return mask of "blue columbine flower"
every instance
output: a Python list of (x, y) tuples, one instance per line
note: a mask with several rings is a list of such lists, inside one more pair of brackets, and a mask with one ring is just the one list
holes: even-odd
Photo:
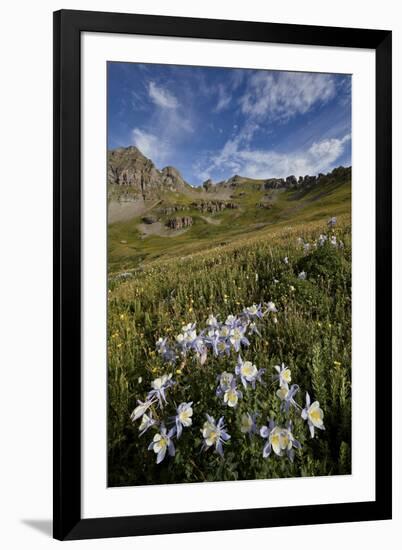
[[(274, 302), (270, 301), (269, 302), (265, 304), (266, 308), (265, 314), (266, 313), (277, 313), (278, 310), (277, 309)], [(280, 282), (276, 280), (275, 280), (273, 281)]]
[(222, 416), (216, 424), (213, 417), (207, 414), (206, 413), (207, 420), (204, 424), (201, 431), (204, 439), (202, 450), (206, 450), (214, 446), (216, 451), (220, 456), (223, 456), (223, 443), (227, 442), (230, 438), (230, 435), (225, 431), (224, 417)]
[(148, 450), (153, 450), (157, 454), (156, 463), (158, 464), (164, 460), (167, 451), (170, 456), (175, 456), (175, 448), (172, 439), (176, 433), (176, 429), (172, 428), (168, 433), (166, 427), (162, 424), (160, 428), (160, 432), (155, 435), (152, 441), (148, 447)]
[(335, 246), (336, 247), (338, 246), (337, 241), (337, 239), (335, 235), (333, 235), (332, 237), (331, 235), (330, 241), (329, 241), (331, 245)]
[(230, 342), (236, 352), (240, 350), (241, 346), (249, 346), (250, 344), (249, 340), (245, 337), (246, 327), (244, 326), (240, 325), (231, 329), (229, 337)]
[(273, 430), (277, 428), (275, 421), (272, 419), (268, 419), (268, 425), (265, 425), (260, 428), (260, 436), (265, 439), (267, 439), (267, 443), (264, 445), (263, 452), (263, 457), (266, 458), (270, 455), (272, 448), (272, 442), (270, 439), (270, 435)]
[(151, 384), (152, 389), (147, 396), (147, 401), (156, 397), (158, 401), (161, 408), (163, 408), (163, 402), (167, 403), (165, 391), (169, 388), (175, 383), (172, 379), (172, 374), (164, 374), (164, 375), (154, 380)]
[(167, 343), (167, 338), (159, 338), (156, 344), (157, 353), (161, 356), (164, 361), (170, 363), (174, 363), (176, 359), (176, 355), (173, 349), (171, 349), (169, 345)]
[(258, 414), (259, 413), (252, 413), (246, 412), (248, 413), (243, 413), (241, 417), (240, 430), (243, 434), (248, 434), (251, 438), (257, 431), (256, 421)]
[(200, 345), (200, 337), (198, 337), (195, 329), (196, 325), (195, 323), (190, 323), (182, 327), (182, 331), (176, 337), (176, 342), (180, 350), (184, 355), (190, 349), (194, 349), (194, 346)]
[(235, 327), (239, 324), (240, 320), (236, 317), (238, 316), (230, 315), (228, 315), (226, 319), (224, 324), (231, 329)]
[(152, 411), (149, 415), (145, 413), (143, 414), (140, 426), (139, 427), (139, 436), (141, 436), (152, 426), (156, 424), (156, 420), (152, 418)]
[(208, 330), (204, 339), (205, 344), (212, 349), (214, 356), (230, 355), (230, 344), (229, 337), (230, 331), (229, 327), (223, 325), (223, 326), (213, 329)]
[(262, 319), (263, 317), (263, 313), (261, 304), (256, 305), (256, 304), (251, 305), (253, 306), (246, 307), (243, 311), (244, 315), (249, 319), (256, 319), (254, 318)]
[(130, 416), (130, 417), (133, 422), (144, 415), (151, 405), (155, 402), (155, 398), (154, 397), (150, 398), (149, 398), (144, 402), (137, 400), (138, 405), (134, 410)]
[(223, 397), (225, 393), (231, 386), (234, 376), (233, 374), (226, 371), (224, 371), (224, 372), (217, 376), (218, 387), (216, 391), (216, 395), (219, 397)]
[(219, 327), (219, 323), (217, 319), (213, 314), (210, 314), (207, 319), (206, 324), (209, 328), (211, 328), (215, 329)]
[(325, 430), (323, 419), (324, 415), (323, 411), (320, 407), (319, 401), (315, 401), (311, 404), (310, 394), (306, 391), (306, 399), (305, 408), (302, 410), (301, 415), (302, 418), (307, 421), (310, 432), (311, 438), (314, 438), (315, 432), (315, 428)]
[(294, 459), (294, 452), (293, 448), (301, 448), (300, 444), (294, 437), (292, 431), (292, 424), (290, 420), (285, 428), (283, 428), (275, 424), (274, 420), (270, 420), (268, 426), (263, 426), (260, 430), (261, 437), (266, 438), (267, 442), (263, 449), (263, 457), (266, 458), (270, 456), (272, 449), (277, 456), (280, 456), (286, 454), (292, 463)]
[(320, 234), (318, 240), (318, 244), (319, 246), (323, 246), (327, 240), (328, 238), (326, 234)]
[(265, 371), (265, 369), (258, 369), (252, 362), (248, 361), (243, 361), (239, 354), (237, 364), (235, 370), (236, 375), (240, 376), (241, 382), (246, 389), (248, 384), (249, 384), (255, 389), (256, 380), (262, 382), (261, 378)]
[(273, 376), (273, 379), (279, 380), (279, 383), (280, 387), (284, 387), (288, 389), (289, 388), (289, 384), (291, 381), (291, 370), (283, 363), (279, 366), (280, 365), (275, 365), (274, 367), (278, 374)]
[(336, 217), (332, 217), (328, 220), (327, 225), (327, 226), (331, 229), (335, 227), (337, 223), (337, 219)]
[(281, 400), (281, 411), (288, 413), (291, 406), (292, 406), (296, 409), (300, 409), (299, 405), (298, 405), (294, 399), (294, 397), (299, 389), (299, 385), (294, 384), (289, 388), (283, 386), (278, 389), (276, 393)]
[(248, 325), (249, 334), (257, 334), (260, 338), (261, 336), (261, 334), (255, 322), (250, 322), (249, 327)]
[(181, 436), (183, 427), (188, 427), (192, 425), (192, 414), (193, 416), (192, 402), (182, 402), (177, 409), (177, 413), (174, 418), (176, 427), (177, 439)]
[(233, 378), (231, 381), (230, 385), (226, 390), (223, 395), (224, 401), (225, 404), (232, 408), (236, 407), (238, 403), (238, 400), (242, 398), (243, 396), (242, 392), (239, 390), (237, 388), (235, 379)]

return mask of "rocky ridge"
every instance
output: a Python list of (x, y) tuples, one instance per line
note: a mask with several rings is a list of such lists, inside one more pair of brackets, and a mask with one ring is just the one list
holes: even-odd
[(137, 147), (131, 146), (126, 148), (120, 148), (112, 150), (108, 152), (108, 184), (112, 184), (116, 186), (129, 187), (145, 199), (162, 190), (179, 191), (183, 191), (186, 187), (192, 188), (182, 177), (179, 171), (170, 165), (160, 170), (157, 169), (152, 161), (144, 156)]

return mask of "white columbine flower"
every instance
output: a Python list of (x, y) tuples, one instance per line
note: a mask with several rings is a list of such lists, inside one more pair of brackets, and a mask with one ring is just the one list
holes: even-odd
[(336, 217), (332, 217), (328, 220), (327, 224), (329, 228), (334, 228), (337, 223), (337, 219)]
[(274, 312), (272, 313), (276, 313), (278, 311), (275, 305), (276, 304), (271, 301), (266, 304), (267, 308), (267, 313)]
[(247, 346), (250, 344), (248, 339), (246, 338), (245, 333), (245, 327), (244, 327), (238, 326), (240, 327), (233, 328), (230, 332), (230, 338), (229, 336), (230, 342), (237, 353), (240, 349), (241, 345)]
[(188, 427), (192, 425), (192, 414), (193, 416), (192, 402), (187, 402), (189, 403), (183, 402), (185, 403), (181, 403), (177, 409), (177, 414), (175, 418), (177, 437), (178, 439), (181, 435), (183, 427)]
[(315, 428), (325, 430), (323, 419), (324, 415), (323, 411), (320, 407), (318, 401), (314, 401), (312, 404), (308, 392), (306, 392), (306, 401), (305, 408), (302, 410), (301, 415), (302, 418), (307, 421), (310, 430), (311, 438), (314, 438), (314, 432)]
[(172, 439), (175, 433), (175, 428), (172, 428), (168, 433), (164, 425), (161, 425), (160, 432), (154, 435), (153, 441), (149, 444), (148, 450), (153, 450), (157, 456), (156, 463), (158, 464), (164, 460), (167, 450), (170, 456), (174, 456), (175, 452), (175, 448)]
[(276, 425), (270, 433), (268, 440), (270, 444), (271, 443), (273, 451), (279, 456), (281, 456), (282, 452), (288, 445), (288, 439), (283, 429)]
[(293, 462), (294, 456), (293, 448), (300, 448), (301, 446), (299, 442), (294, 437), (292, 431), (292, 424), (290, 421), (285, 428), (276, 425), (274, 421), (270, 420), (268, 426), (261, 426), (260, 433), (261, 437), (266, 438), (267, 442), (263, 450), (263, 457), (265, 458), (269, 457), (272, 449), (277, 456), (287, 455), (289, 459)]
[(139, 427), (140, 436), (142, 436), (150, 427), (156, 423), (156, 422), (152, 417), (152, 413), (148, 414), (144, 413), (142, 417), (141, 423)]
[(183, 333), (181, 333), (176, 336), (176, 341), (180, 344), (182, 344), (184, 342), (185, 336)]
[(256, 433), (257, 429), (256, 425), (256, 421), (257, 413), (250, 414), (248, 411), (247, 413), (243, 413), (241, 417), (240, 427), (240, 431), (244, 434), (248, 434), (251, 436)]
[(225, 323), (228, 326), (232, 327), (236, 324), (237, 320), (237, 317), (231, 314), (227, 316)]
[(218, 326), (218, 322), (216, 317), (212, 314), (211, 313), (208, 317), (206, 322), (207, 326), (215, 328)]
[(258, 316), (260, 316), (261, 307), (260, 305), (252, 304), (254, 305), (245, 308), (246, 313), (253, 317)]
[(274, 378), (279, 380), (279, 383), (280, 387), (284, 387), (287, 389), (290, 387), (288, 386), (291, 381), (291, 370), (282, 363), (281, 366), (277, 365), (274, 366), (275, 370), (279, 373)]
[(163, 402), (167, 403), (165, 391), (175, 383), (171, 379), (173, 374), (165, 374), (160, 377), (156, 378), (151, 384), (152, 390), (148, 393), (147, 398), (148, 400), (152, 398), (153, 400), (155, 397), (158, 399), (160, 407), (163, 408)]
[(229, 407), (233, 408), (237, 405), (239, 398), (242, 398), (242, 392), (238, 390), (237, 391), (236, 383), (234, 379), (232, 379), (230, 386), (224, 393), (224, 403), (228, 405)]
[(217, 423), (215, 422), (214, 418), (207, 414), (207, 421), (205, 422), (201, 431), (204, 439), (203, 445), (203, 449), (206, 450), (209, 448), (214, 447), (217, 453), (223, 456), (223, 444), (230, 439), (230, 435), (226, 432), (224, 421), (224, 417), (221, 417)]
[(189, 332), (194, 330), (196, 325), (196, 323), (190, 323), (188, 324), (183, 326), (182, 328), (182, 332)]
[(137, 420), (138, 418), (142, 417), (151, 405), (153, 404), (154, 400), (148, 400), (144, 402), (142, 402), (138, 400), (139, 405), (135, 408), (130, 417), (133, 422)]
[(262, 382), (261, 378), (265, 371), (265, 369), (257, 369), (256, 365), (249, 361), (243, 361), (239, 354), (237, 363), (235, 369), (235, 374), (239, 376), (244, 387), (247, 388), (248, 383), (249, 385), (250, 383), (254, 390), (257, 381)]
[(303, 280), (305, 280), (307, 276), (306, 272), (304, 271), (303, 271), (299, 273), (298, 278), (298, 279)]

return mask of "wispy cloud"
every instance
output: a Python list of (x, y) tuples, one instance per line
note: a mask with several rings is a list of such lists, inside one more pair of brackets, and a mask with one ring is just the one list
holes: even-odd
[(134, 128), (132, 132), (132, 140), (133, 142), (145, 156), (149, 158), (158, 165), (163, 164), (167, 159), (170, 152), (170, 147), (168, 143), (159, 136), (143, 130), (139, 128)]
[(241, 110), (245, 114), (259, 119), (280, 120), (288, 120), (298, 114), (304, 114), (317, 104), (324, 104), (334, 97), (336, 90), (335, 80), (331, 75), (314, 73), (268, 72), (255, 72), (248, 82), (246, 91), (240, 99)]
[(148, 87), (148, 92), (151, 99), (158, 107), (169, 109), (176, 109), (178, 106), (178, 102), (175, 96), (169, 91), (161, 86), (158, 86), (155, 82), (151, 81)]
[(285, 177), (292, 174), (297, 176), (309, 174), (314, 175), (331, 169), (345, 151), (346, 144), (351, 140), (349, 133), (342, 138), (327, 139), (313, 143), (307, 150), (298, 150), (287, 153), (281, 153), (268, 149), (240, 149), (236, 140), (228, 141), (220, 153), (212, 158), (209, 165), (200, 170), (201, 178), (206, 179), (216, 172), (235, 172), (247, 177), (262, 179), (273, 177)]
[(221, 85), (218, 86), (218, 101), (216, 106), (215, 109), (216, 112), (219, 112), (225, 109), (230, 105), (232, 97), (230, 93), (226, 90), (225, 86), (221, 84)]
[(150, 81), (148, 84), (148, 91), (149, 97), (155, 105), (151, 115), (143, 125), (134, 127), (132, 131), (132, 141), (142, 152), (146, 156), (152, 159), (155, 164), (160, 167), (169, 161), (187, 134), (194, 132), (193, 124), (189, 110), (184, 111), (177, 98), (166, 86)]

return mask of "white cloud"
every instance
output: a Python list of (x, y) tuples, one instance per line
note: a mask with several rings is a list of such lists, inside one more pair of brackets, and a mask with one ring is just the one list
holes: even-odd
[(240, 99), (241, 110), (245, 114), (257, 118), (265, 118), (271, 120), (287, 120), (296, 115), (307, 113), (315, 104), (323, 104), (334, 97), (336, 89), (335, 80), (331, 75), (315, 73), (269, 72), (256, 72), (250, 79), (245, 93)]
[(342, 153), (344, 149), (344, 144), (350, 140), (350, 135), (348, 134), (341, 139), (327, 139), (317, 143), (313, 143), (309, 150), (309, 153), (312, 159), (318, 160), (325, 158), (329, 164), (330, 163), (336, 160)]
[(149, 132), (147, 132), (138, 128), (133, 128), (132, 135), (133, 142), (144, 155), (149, 158), (158, 165), (164, 162), (169, 154), (170, 150), (166, 142), (159, 137)]
[(157, 107), (153, 110), (145, 124), (141, 127), (135, 127), (132, 131), (132, 143), (137, 146), (142, 153), (153, 161), (160, 169), (167, 163), (172, 163), (171, 159), (175, 152), (180, 146), (184, 139), (188, 139), (188, 134), (194, 133), (194, 124), (190, 111), (184, 111), (183, 107), (172, 93), (151, 81), (148, 85), (148, 92), (150, 97)]
[(219, 112), (225, 109), (230, 105), (232, 97), (225, 89), (225, 88), (221, 83), (218, 87), (218, 101), (216, 106), (215, 109), (216, 112)]
[(170, 92), (166, 89), (162, 87), (157, 85), (152, 81), (148, 84), (148, 92), (151, 99), (156, 105), (162, 108), (171, 109), (175, 109), (178, 107), (178, 103), (176, 97)]
[(335, 166), (337, 161), (344, 152), (346, 143), (351, 139), (348, 133), (341, 139), (332, 138), (313, 143), (307, 150), (297, 150), (287, 154), (269, 150), (258, 149), (256, 150), (239, 148), (239, 139), (228, 140), (219, 154), (212, 157), (208, 166), (200, 172), (201, 178), (208, 174), (208, 178), (213, 172), (238, 173), (244, 176), (259, 179), (274, 177), (285, 177), (292, 174), (297, 176), (309, 174), (314, 176), (320, 172), (327, 172)]

